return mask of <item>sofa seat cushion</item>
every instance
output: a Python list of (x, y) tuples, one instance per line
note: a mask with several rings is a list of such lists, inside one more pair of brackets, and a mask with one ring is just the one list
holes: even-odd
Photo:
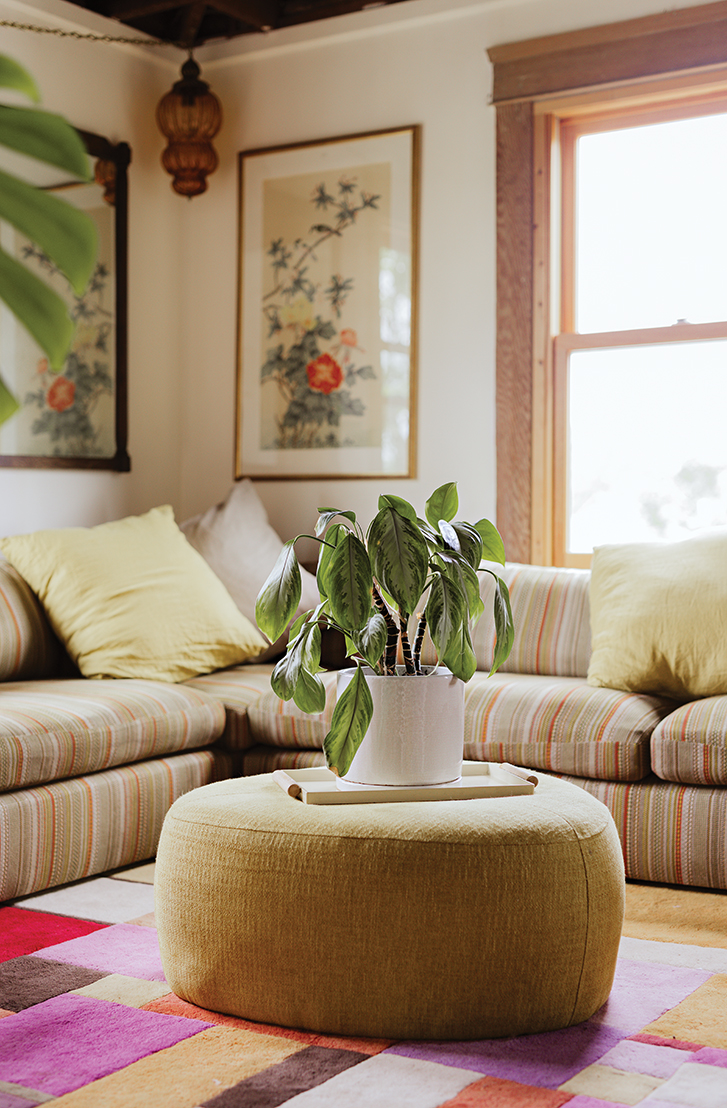
[(223, 706), (200, 691), (188, 687), (137, 680), (87, 680), (79, 679), (5, 683), (0, 688), (0, 792), (90, 773), (116, 766), (207, 746), (222, 733), (226, 719)]
[(697, 700), (680, 706), (659, 723), (652, 736), (651, 743), (652, 768), (659, 778), (668, 782), (713, 786), (727, 786), (727, 696), (721, 695)]
[(324, 711), (318, 714), (306, 714), (292, 701), (281, 701), (272, 690), (252, 703), (248, 712), (249, 734), (251, 743), (293, 749), (322, 749), (324, 738), (329, 729), (336, 700), (337, 671), (330, 671), (319, 675), (326, 689), (326, 703)]
[(218, 743), (229, 750), (242, 750), (254, 744), (249, 731), (249, 708), (266, 693), (271, 695), (270, 678), (274, 667), (272, 663), (259, 664), (246, 664), (190, 679), (184, 684), (199, 690), (223, 704), (226, 714), (226, 725)]
[(465, 688), (465, 757), (477, 760), (503, 762), (595, 779), (633, 781), (643, 778), (649, 771), (649, 745), (651, 734), (662, 719), (674, 709), (674, 702), (667, 699), (589, 687), (584, 678), (562, 678), (532, 675), (496, 674), (492, 677), (477, 673)]

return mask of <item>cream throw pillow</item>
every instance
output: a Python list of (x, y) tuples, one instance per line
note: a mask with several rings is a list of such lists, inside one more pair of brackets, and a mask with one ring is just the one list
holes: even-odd
[(142, 678), (175, 682), (242, 662), (259, 653), (266, 643), (262, 635), (239, 611), (222, 583), (186, 540), (174, 521), (172, 508), (164, 505), (146, 513), (93, 527), (50, 530), (0, 540), (0, 549), (38, 596), (56, 633), (85, 677)]
[(612, 545), (596, 548), (593, 557), (590, 590), (592, 653), (587, 676), (587, 684), (686, 699), (727, 693), (727, 531), (716, 531), (673, 544), (646, 544)]
[[(251, 622), (255, 623), (255, 604), (260, 590), (272, 569), (283, 546), (279, 536), (269, 523), (267, 513), (252, 482), (247, 479), (235, 484), (224, 501), (180, 525), (181, 530), (223, 583), (241, 611)], [(320, 599), (314, 575), (301, 567), (301, 600), (296, 616), (316, 607)], [(262, 660), (282, 654), (287, 641), (287, 633), (263, 653)]]

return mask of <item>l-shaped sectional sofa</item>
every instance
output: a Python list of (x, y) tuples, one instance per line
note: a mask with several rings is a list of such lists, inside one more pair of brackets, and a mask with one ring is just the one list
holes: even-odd
[[(181, 793), (220, 778), (325, 764), (321, 748), (335, 700), (335, 670), (324, 675), (328, 702), (321, 716), (308, 716), (277, 698), (268, 685), (273, 662), (234, 665), (179, 681), (120, 678), (95, 680), (80, 676), (55, 636), (41, 603), (17, 569), (0, 555), (0, 902), (153, 857), (166, 810)], [(509, 564), (501, 572), (510, 590), (516, 633), (513, 651), (501, 671), (488, 678), (493, 636), (484, 616), (474, 640), (479, 670), (466, 687), (465, 758), (512, 763), (566, 778), (600, 799), (611, 810), (622, 842), (628, 878), (727, 889), (727, 694), (686, 699), (596, 686), (587, 682), (592, 651), (589, 606), (590, 571)]]

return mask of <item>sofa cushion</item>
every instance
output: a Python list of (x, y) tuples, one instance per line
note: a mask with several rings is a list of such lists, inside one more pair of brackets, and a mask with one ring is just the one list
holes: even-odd
[[(510, 563), (504, 567), (488, 564), (503, 579), (509, 590), (515, 631), (512, 651), (498, 672), (581, 677), (586, 677), (590, 655), (589, 571), (556, 567), (543, 567)], [(494, 630), (492, 616), (492, 597), (494, 582), (490, 573), (482, 573), (480, 590), (485, 606), (485, 612), (475, 628), (473, 642), (479, 670), (490, 672), (494, 648)]]
[(593, 554), (590, 595), (593, 648), (588, 673), (588, 684), (673, 697), (682, 700), (727, 693), (727, 528), (671, 544), (648, 543), (598, 547)]
[[(255, 605), (259, 592), (273, 568), (283, 546), (281, 539), (269, 523), (267, 513), (252, 482), (247, 479), (235, 484), (224, 501), (179, 526), (193, 547), (199, 552), (228, 590), (240, 610), (250, 622), (255, 623)], [(314, 575), (301, 567), (301, 600), (296, 616), (316, 607), (320, 599)], [(262, 661), (279, 655), (283, 652), (288, 636), (285, 632), (276, 643), (266, 648), (257, 660)]]
[(717, 696), (697, 700), (681, 706), (660, 722), (654, 731), (651, 741), (652, 768), (659, 778), (670, 782), (714, 786), (727, 786), (727, 696)]
[(465, 757), (476, 760), (508, 762), (528, 767), (598, 779), (632, 781), (642, 779), (649, 772), (649, 741), (654, 728), (673, 708), (673, 702), (658, 698), (589, 687), (584, 679), (498, 673), (489, 678), (477, 673), (465, 688)]
[(111, 767), (209, 745), (221, 734), (226, 720), (222, 704), (187, 686), (132, 680), (75, 680), (12, 682), (0, 686), (0, 792), (94, 772)]
[(143, 514), (89, 528), (71, 528), (45, 531), (0, 540), (0, 548), (37, 594), (57, 634), (85, 677), (119, 677), (177, 681), (247, 660), (266, 646), (262, 634), (243, 616), (225, 588), (199, 554), (189, 545), (174, 521), (172, 509), (166, 505)]
[(242, 750), (252, 745), (249, 730), (249, 709), (264, 694), (271, 694), (270, 677), (273, 670), (272, 662), (258, 665), (246, 664), (190, 679), (185, 684), (199, 690), (223, 704), (226, 714), (226, 724), (218, 744), (230, 750)]
[(47, 677), (58, 670), (62, 653), (59, 645), (49, 626), (40, 604), (28, 585), (15, 568), (0, 553), (0, 681)]

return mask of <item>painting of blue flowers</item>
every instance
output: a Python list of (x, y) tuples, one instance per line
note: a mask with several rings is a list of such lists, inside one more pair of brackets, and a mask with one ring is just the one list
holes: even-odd
[(413, 476), (415, 445), (413, 410), (415, 355), (416, 204), (419, 128), (394, 131), (240, 154), (240, 193), (241, 209), (237, 477)]

